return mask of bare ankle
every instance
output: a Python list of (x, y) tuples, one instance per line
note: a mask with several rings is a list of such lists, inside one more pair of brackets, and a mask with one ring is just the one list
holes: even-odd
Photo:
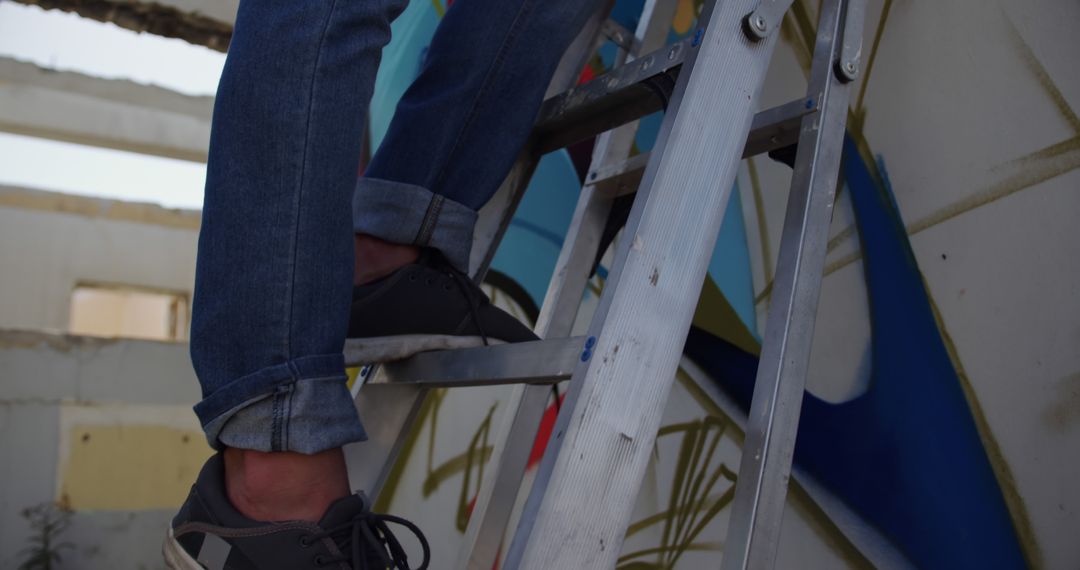
[(276, 521), (295, 520), (318, 521), (332, 502), (349, 494), (349, 488), (343, 453), (340, 448), (329, 450), (311, 455), (289, 452), (260, 452), (227, 447), (224, 454), (226, 492), (230, 502), (243, 516), (260, 521)]
[(377, 280), (390, 274), (407, 264), (415, 262), (419, 255), (419, 248), (415, 246), (394, 243), (364, 234), (355, 234), (354, 241), (355, 262), (354, 277), (354, 284), (359, 285)]

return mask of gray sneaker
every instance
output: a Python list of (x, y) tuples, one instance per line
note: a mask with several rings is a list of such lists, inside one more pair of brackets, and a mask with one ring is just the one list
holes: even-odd
[(512, 316), (492, 304), (489, 299), (471, 279), (448, 263), (437, 250), (424, 249), (416, 263), (407, 265), (381, 280), (354, 288), (346, 352), (359, 362), (375, 363), (401, 359), (422, 351), (472, 347), (490, 344), (523, 342), (539, 339), (530, 329)]
[(318, 523), (299, 521), (266, 523), (249, 519), (235, 509), (225, 495), (223, 462), (218, 454), (209, 459), (168, 531), (163, 550), (166, 565), (173, 570), (312, 570), (330, 568), (341, 570), (411, 570), (405, 551), (389, 528), (388, 523), (400, 524), (415, 534), (423, 549), (423, 561), (416, 570), (427, 569), (431, 552), (425, 537), (414, 524), (398, 517), (370, 512), (365, 498), (359, 494), (340, 499), (332, 504)]

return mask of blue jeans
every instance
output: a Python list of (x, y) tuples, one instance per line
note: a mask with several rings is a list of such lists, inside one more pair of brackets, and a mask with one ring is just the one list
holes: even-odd
[(347, 385), (342, 351), (347, 328), (354, 265), (353, 233), (363, 233), (394, 242), (439, 248), (457, 266), (465, 270), (477, 211), (498, 188), (528, 136), (544, 92), (562, 54), (598, 3), (592, 0), (457, 0), (442, 19), (422, 70), (397, 107), (390, 129), (362, 179), (357, 177), (365, 119), (382, 47), (390, 40), (390, 23), (404, 8), (407, 0), (304, 0), (300, 2), (241, 1), (214, 111), (193, 306), (191, 354), (204, 399), (194, 407), (212, 447), (314, 453), (366, 438)]

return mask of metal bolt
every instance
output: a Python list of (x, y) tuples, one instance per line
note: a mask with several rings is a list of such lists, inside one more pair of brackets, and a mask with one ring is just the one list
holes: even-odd
[(856, 59), (847, 59), (849, 60), (840, 61), (836, 67), (835, 70), (839, 80), (844, 83), (854, 81), (858, 76), (859, 71), (858, 60)]
[(758, 42), (766, 38), (769, 30), (769, 24), (765, 17), (761, 14), (756, 12), (752, 12), (744, 17), (742, 23), (742, 29), (747, 38), (754, 42)]

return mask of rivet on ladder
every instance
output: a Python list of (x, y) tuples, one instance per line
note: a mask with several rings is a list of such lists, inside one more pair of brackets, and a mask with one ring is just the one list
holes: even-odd
[(743, 30), (747, 38), (755, 42), (765, 39), (769, 32), (769, 24), (765, 17), (755, 11), (747, 15), (743, 21)]
[(853, 81), (858, 78), (859, 71), (858, 60), (847, 60), (845, 61), (838, 61), (835, 70), (839, 81), (846, 83)]
[(588, 361), (592, 355), (592, 349), (596, 343), (596, 336), (591, 336), (586, 339), (583, 351), (581, 355), (581, 361), (584, 362)]

